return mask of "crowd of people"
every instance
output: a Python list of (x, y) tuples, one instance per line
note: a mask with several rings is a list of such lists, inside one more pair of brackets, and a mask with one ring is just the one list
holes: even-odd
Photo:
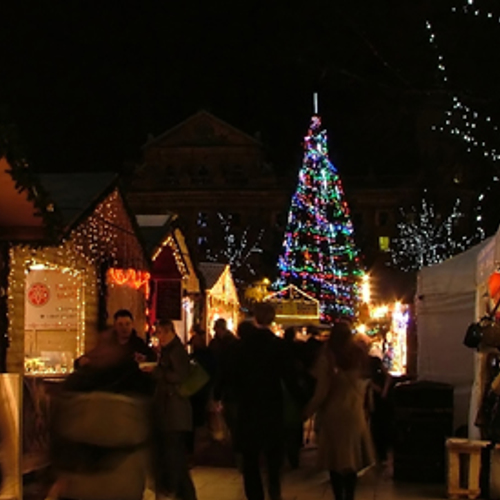
[[(190, 474), (191, 460), (196, 447), (195, 430), (208, 424), (210, 414), (223, 418), (242, 478), (247, 500), (265, 500), (265, 489), (270, 500), (281, 500), (281, 475), (285, 459), (291, 468), (300, 467), (300, 451), (305, 441), (304, 422), (314, 419), (319, 465), (330, 473), (332, 489), (336, 500), (353, 500), (359, 471), (387, 458), (389, 408), (387, 398), (391, 378), (380, 362), (370, 356), (366, 338), (354, 335), (348, 322), (335, 323), (325, 341), (319, 340), (318, 332), (311, 328), (308, 342), (298, 341), (295, 328), (288, 328), (281, 339), (271, 329), (275, 314), (272, 305), (263, 303), (255, 305), (253, 317), (239, 324), (236, 333), (230, 332), (224, 319), (215, 320), (213, 336), (208, 344), (205, 332), (195, 325), (188, 343), (182, 344), (172, 321), (160, 321), (155, 328), (156, 346), (150, 346), (135, 333), (132, 314), (127, 309), (115, 313), (113, 328), (101, 334), (98, 345), (75, 362), (75, 370), (66, 380), (60, 397), (55, 401), (53, 424), (53, 462), (57, 477), (51, 496), (66, 499), (102, 499), (141, 500), (148, 485), (161, 499), (196, 500), (196, 490)], [(262, 457), (266, 466), (265, 485), (261, 475)]]

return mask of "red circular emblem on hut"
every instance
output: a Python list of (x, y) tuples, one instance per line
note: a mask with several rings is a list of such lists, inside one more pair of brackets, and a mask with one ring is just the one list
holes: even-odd
[(29, 303), (36, 307), (44, 306), (49, 301), (50, 295), (50, 290), (45, 284), (41, 283), (34, 283), (29, 289), (27, 293)]

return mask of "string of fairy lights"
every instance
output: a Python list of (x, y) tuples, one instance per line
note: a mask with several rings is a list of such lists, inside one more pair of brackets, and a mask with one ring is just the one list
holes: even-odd
[(418, 208), (414, 206), (407, 212), (401, 208), (402, 216), (405, 221), (398, 224), (398, 228), (400, 237), (395, 240), (391, 258), (394, 265), (404, 271), (415, 271), (427, 266), (439, 263), (454, 255), (467, 249), (471, 243), (470, 238), (456, 238), (454, 234), (457, 220), (465, 216), (460, 210), (460, 200), (456, 200), (451, 212), (447, 217), (442, 220), (435, 210), (434, 204), (428, 201), (424, 195)]
[(207, 260), (213, 262), (223, 262), (228, 263), (233, 274), (235, 281), (239, 282), (238, 273), (242, 269), (248, 270), (251, 275), (255, 276), (256, 272), (252, 264), (251, 257), (255, 254), (261, 254), (263, 250), (260, 245), (264, 234), (264, 229), (260, 230), (252, 243), (249, 237), (250, 227), (246, 226), (240, 237), (236, 232), (233, 226), (231, 214), (225, 214), (218, 212), (217, 215), (219, 222), (223, 230), (223, 247), (219, 249), (208, 249), (206, 256)]
[(353, 239), (353, 227), (338, 171), (328, 158), (327, 132), (321, 128), (321, 119), (317, 112), (312, 116), (309, 129), (304, 141), (304, 154), (302, 167), (299, 173), (297, 189), (292, 198), (283, 243), (283, 250), (278, 262), (280, 276), (274, 286), (283, 287), (293, 284), (319, 301), (321, 318), (326, 322), (330, 322), (336, 317), (354, 317), (359, 293), (358, 282), (361, 275), (359, 256)]
[(459, 7), (452, 6), (450, 10), (454, 13), (461, 13), (473, 15), (477, 17), (490, 20), (496, 22), (500, 22), (500, 16), (496, 15), (491, 11), (483, 11), (475, 0), (465, 0), (465, 2)]
[[(121, 196), (118, 190), (113, 190), (95, 209), (87, 218), (67, 235), (58, 245), (35, 248), (28, 245), (15, 245), (10, 250), (10, 259), (8, 301), (8, 334), (11, 341), (12, 351), (24, 352), (24, 345), (15, 346), (18, 342), (24, 343), (23, 337), (14, 334), (25, 329), (24, 318), (26, 292), (25, 288), (27, 275), (38, 270), (55, 271), (64, 274), (76, 293), (74, 300), (74, 306), (65, 311), (58, 309), (56, 329), (74, 330), (75, 326), (69, 319), (69, 315), (76, 313), (76, 356), (81, 355), (85, 348), (86, 319), (93, 316), (88, 310), (96, 311), (98, 307), (98, 289), (100, 280), (105, 280), (107, 276), (100, 276), (97, 270), (102, 263), (113, 266), (126, 268), (130, 266), (140, 270), (147, 266), (143, 251), (133, 231), (132, 226), (121, 201)], [(40, 281), (38, 285), (48, 287), (48, 273), (39, 273)], [(32, 372), (37, 373), (38, 367), (33, 365)], [(69, 291), (62, 294), (67, 296)]]
[[(459, 93), (455, 92), (450, 102), (450, 108), (444, 112), (444, 120), (438, 125), (434, 125), (430, 128), (436, 132), (446, 134), (456, 138), (464, 144), (467, 153), (475, 153), (490, 161), (493, 165), (492, 182), (496, 183), (500, 181), (498, 166), (500, 159), (500, 150), (493, 144), (498, 136), (498, 127), (489, 114), (484, 115), (480, 110), (467, 104), (465, 99)], [(475, 0), (466, 0), (459, 6), (453, 6), (451, 10), (452, 14), (469, 16), (482, 21), (486, 20), (500, 24), (500, 16), (479, 6)], [(440, 51), (432, 24), (428, 19), (425, 24), (429, 43), (436, 55), (438, 79), (443, 86), (448, 83), (447, 70), (443, 55)], [(486, 186), (477, 196), (476, 216), (477, 232), (478, 239), (483, 239), (485, 235), (483, 224), (483, 204), (486, 198), (486, 194), (491, 190), (491, 186)], [(486, 134), (480, 132), (487, 130)], [(486, 139), (485, 136), (494, 139)]]

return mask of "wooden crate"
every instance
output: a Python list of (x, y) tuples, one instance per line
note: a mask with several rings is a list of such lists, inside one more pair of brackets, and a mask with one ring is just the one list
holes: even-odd
[[(455, 499), (466, 497), (472, 500), (478, 498), (480, 494), (480, 482), (481, 454), (482, 450), (490, 445), (490, 441), (483, 441), (455, 438), (451, 438), (446, 441), (448, 464), (448, 477), (447, 492), (448, 498)], [(465, 485), (462, 485), (461, 477), (465, 477)]]

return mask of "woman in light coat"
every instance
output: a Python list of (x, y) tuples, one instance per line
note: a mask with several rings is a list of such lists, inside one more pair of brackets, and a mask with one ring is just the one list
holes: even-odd
[(336, 500), (353, 500), (357, 479), (357, 473), (375, 462), (372, 442), (364, 408), (368, 381), (365, 377), (366, 369), (366, 355), (354, 341), (350, 326), (343, 321), (332, 326), (330, 337), (319, 356), (314, 369), (314, 374), (317, 379), (315, 393), (306, 409), (306, 417), (316, 413), (319, 420), (318, 457), (320, 467), (329, 470), (332, 487)]

